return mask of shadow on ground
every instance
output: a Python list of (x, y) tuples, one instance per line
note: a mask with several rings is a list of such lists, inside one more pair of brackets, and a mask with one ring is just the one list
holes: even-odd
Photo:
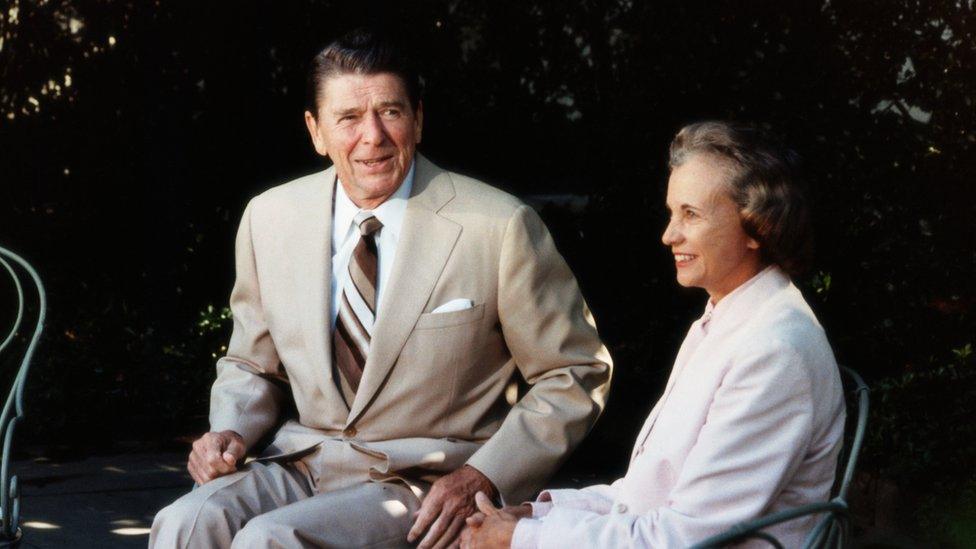
[(192, 482), (185, 469), (185, 453), (155, 453), (91, 457), (75, 461), (56, 461), (43, 458), (14, 462), (13, 467), (21, 486), (21, 523), (23, 531), (23, 548), (113, 548), (146, 547), (151, 520), (159, 509), (190, 489)]

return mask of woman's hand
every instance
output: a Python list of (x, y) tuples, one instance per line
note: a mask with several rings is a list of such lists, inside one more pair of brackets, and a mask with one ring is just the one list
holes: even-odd
[(519, 518), (530, 517), (532, 512), (530, 505), (523, 505), (501, 509), (494, 507), (487, 496), (479, 491), (474, 498), (479, 512), (467, 519), (467, 526), (461, 536), (461, 549), (508, 549), (511, 544), (514, 531)]

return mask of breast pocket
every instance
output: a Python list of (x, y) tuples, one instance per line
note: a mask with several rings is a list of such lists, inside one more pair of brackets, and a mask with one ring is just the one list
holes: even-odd
[(420, 315), (415, 326), (415, 330), (425, 330), (458, 326), (481, 320), (484, 314), (484, 304), (480, 304), (470, 308), (457, 311), (438, 313), (426, 313)]
[(482, 332), (480, 322), (484, 321), (485, 309), (483, 304), (468, 309), (443, 313), (421, 315), (400, 353), (395, 371), (397, 378), (395, 383), (388, 383), (383, 392), (384, 398), (396, 403), (401, 417), (410, 417), (410, 425), (424, 425), (425, 436), (438, 438), (453, 435), (452, 426), (458, 411), (454, 405), (459, 372), (465, 371), (477, 364), (482, 353), (479, 343)]

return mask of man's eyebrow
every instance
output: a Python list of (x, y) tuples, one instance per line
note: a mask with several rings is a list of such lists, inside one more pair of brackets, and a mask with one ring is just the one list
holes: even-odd
[(353, 107), (354, 108), (349, 108), (332, 111), (335, 116), (342, 116), (358, 114), (361, 109)]
[(380, 108), (391, 107), (397, 107), (402, 108), (406, 105), (403, 101), (399, 100), (388, 100), (379, 102), (377, 106)]

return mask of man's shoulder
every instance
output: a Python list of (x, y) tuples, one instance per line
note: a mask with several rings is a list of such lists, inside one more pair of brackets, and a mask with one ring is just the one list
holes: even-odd
[(495, 186), (472, 177), (455, 172), (446, 171), (454, 186), (455, 198), (449, 206), (460, 207), (476, 206), (478, 210), (487, 215), (494, 215), (509, 216), (519, 209), (525, 206), (524, 202), (517, 197)]
[(321, 196), (327, 189), (327, 169), (298, 177), (289, 181), (273, 186), (253, 197), (250, 202), (252, 208), (272, 208), (277, 209), (291, 205), (296, 206), (309, 203), (307, 202)]

